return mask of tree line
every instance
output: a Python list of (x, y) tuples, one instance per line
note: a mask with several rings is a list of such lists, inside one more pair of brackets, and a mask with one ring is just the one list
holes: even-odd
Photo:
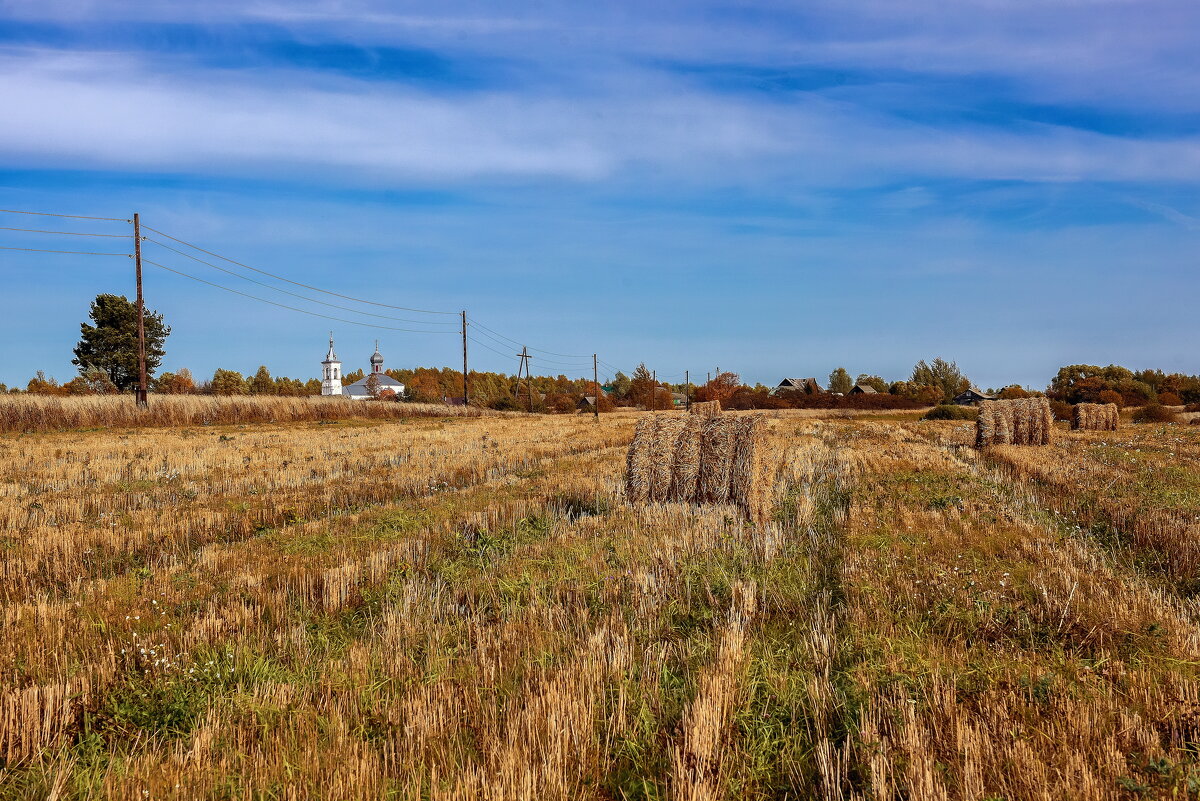
[[(912, 408), (947, 403), (974, 385), (952, 360), (918, 361), (906, 379), (888, 381), (877, 375), (863, 373), (854, 378), (843, 366), (833, 369), (823, 389), (813, 380), (791, 390), (744, 384), (735, 372), (722, 372), (699, 386), (659, 382), (643, 362), (629, 375), (618, 371), (596, 400), (592, 379), (562, 375), (524, 378), (498, 372), (470, 371), (467, 388), (473, 406), (566, 413), (597, 404), (602, 412), (619, 406), (664, 410), (692, 401), (719, 401), (728, 409), (818, 408)], [(54, 395), (91, 395), (130, 392), (138, 385), (137, 306), (122, 295), (100, 294), (90, 305), (88, 322), (82, 322), (73, 360), (79, 375), (62, 384), (40, 371), (27, 382), (24, 392)], [(1061, 368), (1043, 393), (1015, 385), (985, 392), (1005, 399), (1044, 394), (1057, 404), (1110, 403), (1127, 406), (1200, 404), (1200, 376), (1149, 369), (1135, 371), (1119, 366), (1070, 365)], [(273, 376), (264, 364), (251, 374), (223, 368), (200, 382), (186, 368), (157, 375), (171, 330), (160, 314), (149, 310), (144, 317), (147, 371), (153, 393), (177, 394), (306, 396), (321, 394), (321, 380)], [(388, 389), (372, 392), (378, 399), (430, 403), (447, 402), (462, 398), (463, 372), (450, 368), (387, 369), (386, 374), (406, 386), (402, 397)], [(365, 377), (363, 369), (344, 374), (341, 382), (346, 386)], [(18, 392), (22, 390), (0, 384), (0, 392)]]

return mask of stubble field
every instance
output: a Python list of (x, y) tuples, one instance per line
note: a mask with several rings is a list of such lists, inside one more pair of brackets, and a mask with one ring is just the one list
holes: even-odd
[(1115, 432), (1058, 432), (1050, 448), (998, 447), (979, 455), (963, 423), (779, 414), (766, 422), (775, 463), (772, 522), (752, 527), (733, 507), (627, 506), (621, 492), (625, 455), (638, 414), (604, 416), (435, 418), (5, 434), (0, 447), (0, 798), (989, 799), (1191, 798), (1200, 792), (1200, 604), (1200, 429), (1184, 426), (1135, 426)]

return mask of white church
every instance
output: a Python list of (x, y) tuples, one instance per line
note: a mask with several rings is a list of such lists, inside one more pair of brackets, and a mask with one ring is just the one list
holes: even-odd
[(342, 364), (335, 353), (333, 336), (331, 332), (327, 355), (323, 361), (322, 396), (344, 396), (354, 400), (365, 400), (373, 397), (371, 390), (368, 386), (368, 382), (374, 383), (375, 394), (386, 389), (394, 391), (397, 396), (402, 396), (405, 390), (405, 385), (383, 372), (384, 357), (380, 353), (377, 340), (375, 350), (370, 359), (371, 370), (365, 377), (348, 385), (342, 386)]

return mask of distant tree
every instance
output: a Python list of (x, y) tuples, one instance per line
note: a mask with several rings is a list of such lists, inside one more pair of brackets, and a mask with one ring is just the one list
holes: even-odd
[(705, 384), (696, 388), (693, 399), (697, 401), (719, 401), (724, 405), (729, 402), (741, 385), (740, 376), (734, 372), (720, 372)]
[(846, 394), (853, 388), (853, 382), (848, 372), (844, 367), (838, 367), (829, 374), (828, 385), (828, 392), (835, 393)]
[(634, 371), (627, 396), (634, 405), (648, 409), (655, 407), (655, 397), (659, 386), (653, 377), (651, 371), (642, 362)]
[(615, 375), (611, 383), (612, 393), (617, 399), (623, 399), (627, 397), (631, 388), (631, 378), (619, 370)]
[(1124, 399), (1121, 394), (1113, 390), (1103, 390), (1097, 394), (1096, 402), (1107, 404), (1111, 403), (1121, 407), (1125, 406)]
[(432, 371), (422, 369), (417, 370), (406, 383), (406, 391), (407, 399), (417, 402), (431, 403), (440, 402), (442, 398), (440, 384), (437, 375)]
[(1158, 396), (1158, 402), (1164, 406), (1178, 406), (1183, 404), (1182, 400), (1178, 395), (1173, 392), (1168, 391), (1166, 392), (1160, 392)]
[(97, 368), (92, 369), (66, 383), (63, 387), (67, 394), (80, 395), (116, 394), (120, 391), (110, 380), (107, 373)]
[(304, 395), (321, 395), (323, 389), (321, 379), (314, 378), (304, 382)]
[(209, 383), (211, 393), (215, 395), (244, 395), (247, 391), (246, 382), (240, 372), (221, 369), (217, 369)]
[(380, 390), (380, 383), (379, 374), (372, 372), (367, 378), (365, 384), (365, 388), (368, 396), (372, 398), (377, 398)]
[(547, 394), (545, 401), (548, 411), (561, 414), (566, 414), (573, 413), (576, 409), (579, 398), (571, 393), (563, 392), (553, 392)]
[(196, 392), (196, 386), (190, 370), (186, 368), (181, 368), (178, 373), (166, 372), (162, 374), (152, 382), (152, 388), (156, 393), (167, 394), (190, 394)]
[(1010, 385), (1001, 390), (996, 396), (1000, 399), (1022, 399), (1030, 397), (1031, 393), (1019, 385)]
[(343, 386), (346, 386), (354, 383), (364, 378), (366, 374), (363, 369), (359, 369), (347, 374), (343, 374), (341, 379)]
[(258, 369), (256, 373), (248, 382), (248, 390), (250, 394), (257, 395), (272, 395), (277, 394), (277, 387), (266, 366), (262, 365)]
[(889, 385), (882, 377), (868, 374), (860, 374), (854, 383), (871, 387), (880, 393), (885, 393), (889, 391)]
[(30, 393), (48, 395), (63, 395), (67, 394), (66, 389), (59, 384), (52, 376), (48, 378), (42, 370), (38, 370), (35, 376), (28, 381), (26, 391)]
[(946, 400), (943, 391), (939, 387), (933, 386), (919, 386), (911, 397), (916, 401), (927, 404), (941, 404)]
[(950, 401), (957, 395), (971, 387), (971, 383), (962, 373), (955, 362), (948, 362), (940, 358), (935, 358), (932, 363), (928, 364), (923, 360), (919, 361), (914, 367), (910, 380), (910, 384), (920, 387), (935, 387), (941, 391), (943, 400)]
[[(81, 375), (94, 368), (105, 370), (112, 382), (123, 392), (136, 387), (139, 376), (137, 338), (137, 306), (123, 296), (100, 293), (91, 304), (89, 315), (95, 325), (81, 323), (81, 338), (74, 350), (73, 364), (79, 367)], [(165, 352), (163, 346), (172, 329), (164, 324), (162, 315), (148, 310), (144, 316), (147, 376), (152, 376), (160, 364)]]

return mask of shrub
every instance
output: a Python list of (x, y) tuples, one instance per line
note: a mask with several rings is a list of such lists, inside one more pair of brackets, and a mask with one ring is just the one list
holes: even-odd
[(1185, 409), (1186, 412), (1200, 412), (1200, 403), (1193, 403), (1186, 406)]
[(980, 412), (976, 407), (942, 404), (928, 411), (922, 418), (928, 420), (976, 420)]
[(1182, 399), (1176, 394), (1172, 392), (1164, 392), (1159, 395), (1158, 400), (1159, 403), (1164, 406), (1179, 406), (1183, 404)]
[(1073, 405), (1069, 403), (1061, 401), (1055, 401), (1051, 400), (1051, 406), (1052, 412), (1055, 419), (1061, 421), (1072, 422), (1074, 414)]
[(1133, 420), (1136, 423), (1172, 423), (1177, 421), (1176, 413), (1171, 409), (1164, 406), (1158, 403), (1150, 403), (1142, 407), (1134, 413)]
[(1120, 409), (1124, 404), (1124, 397), (1118, 392), (1111, 390), (1103, 390), (1097, 394), (1097, 402), (1101, 404), (1106, 404), (1111, 403), (1116, 404)]

